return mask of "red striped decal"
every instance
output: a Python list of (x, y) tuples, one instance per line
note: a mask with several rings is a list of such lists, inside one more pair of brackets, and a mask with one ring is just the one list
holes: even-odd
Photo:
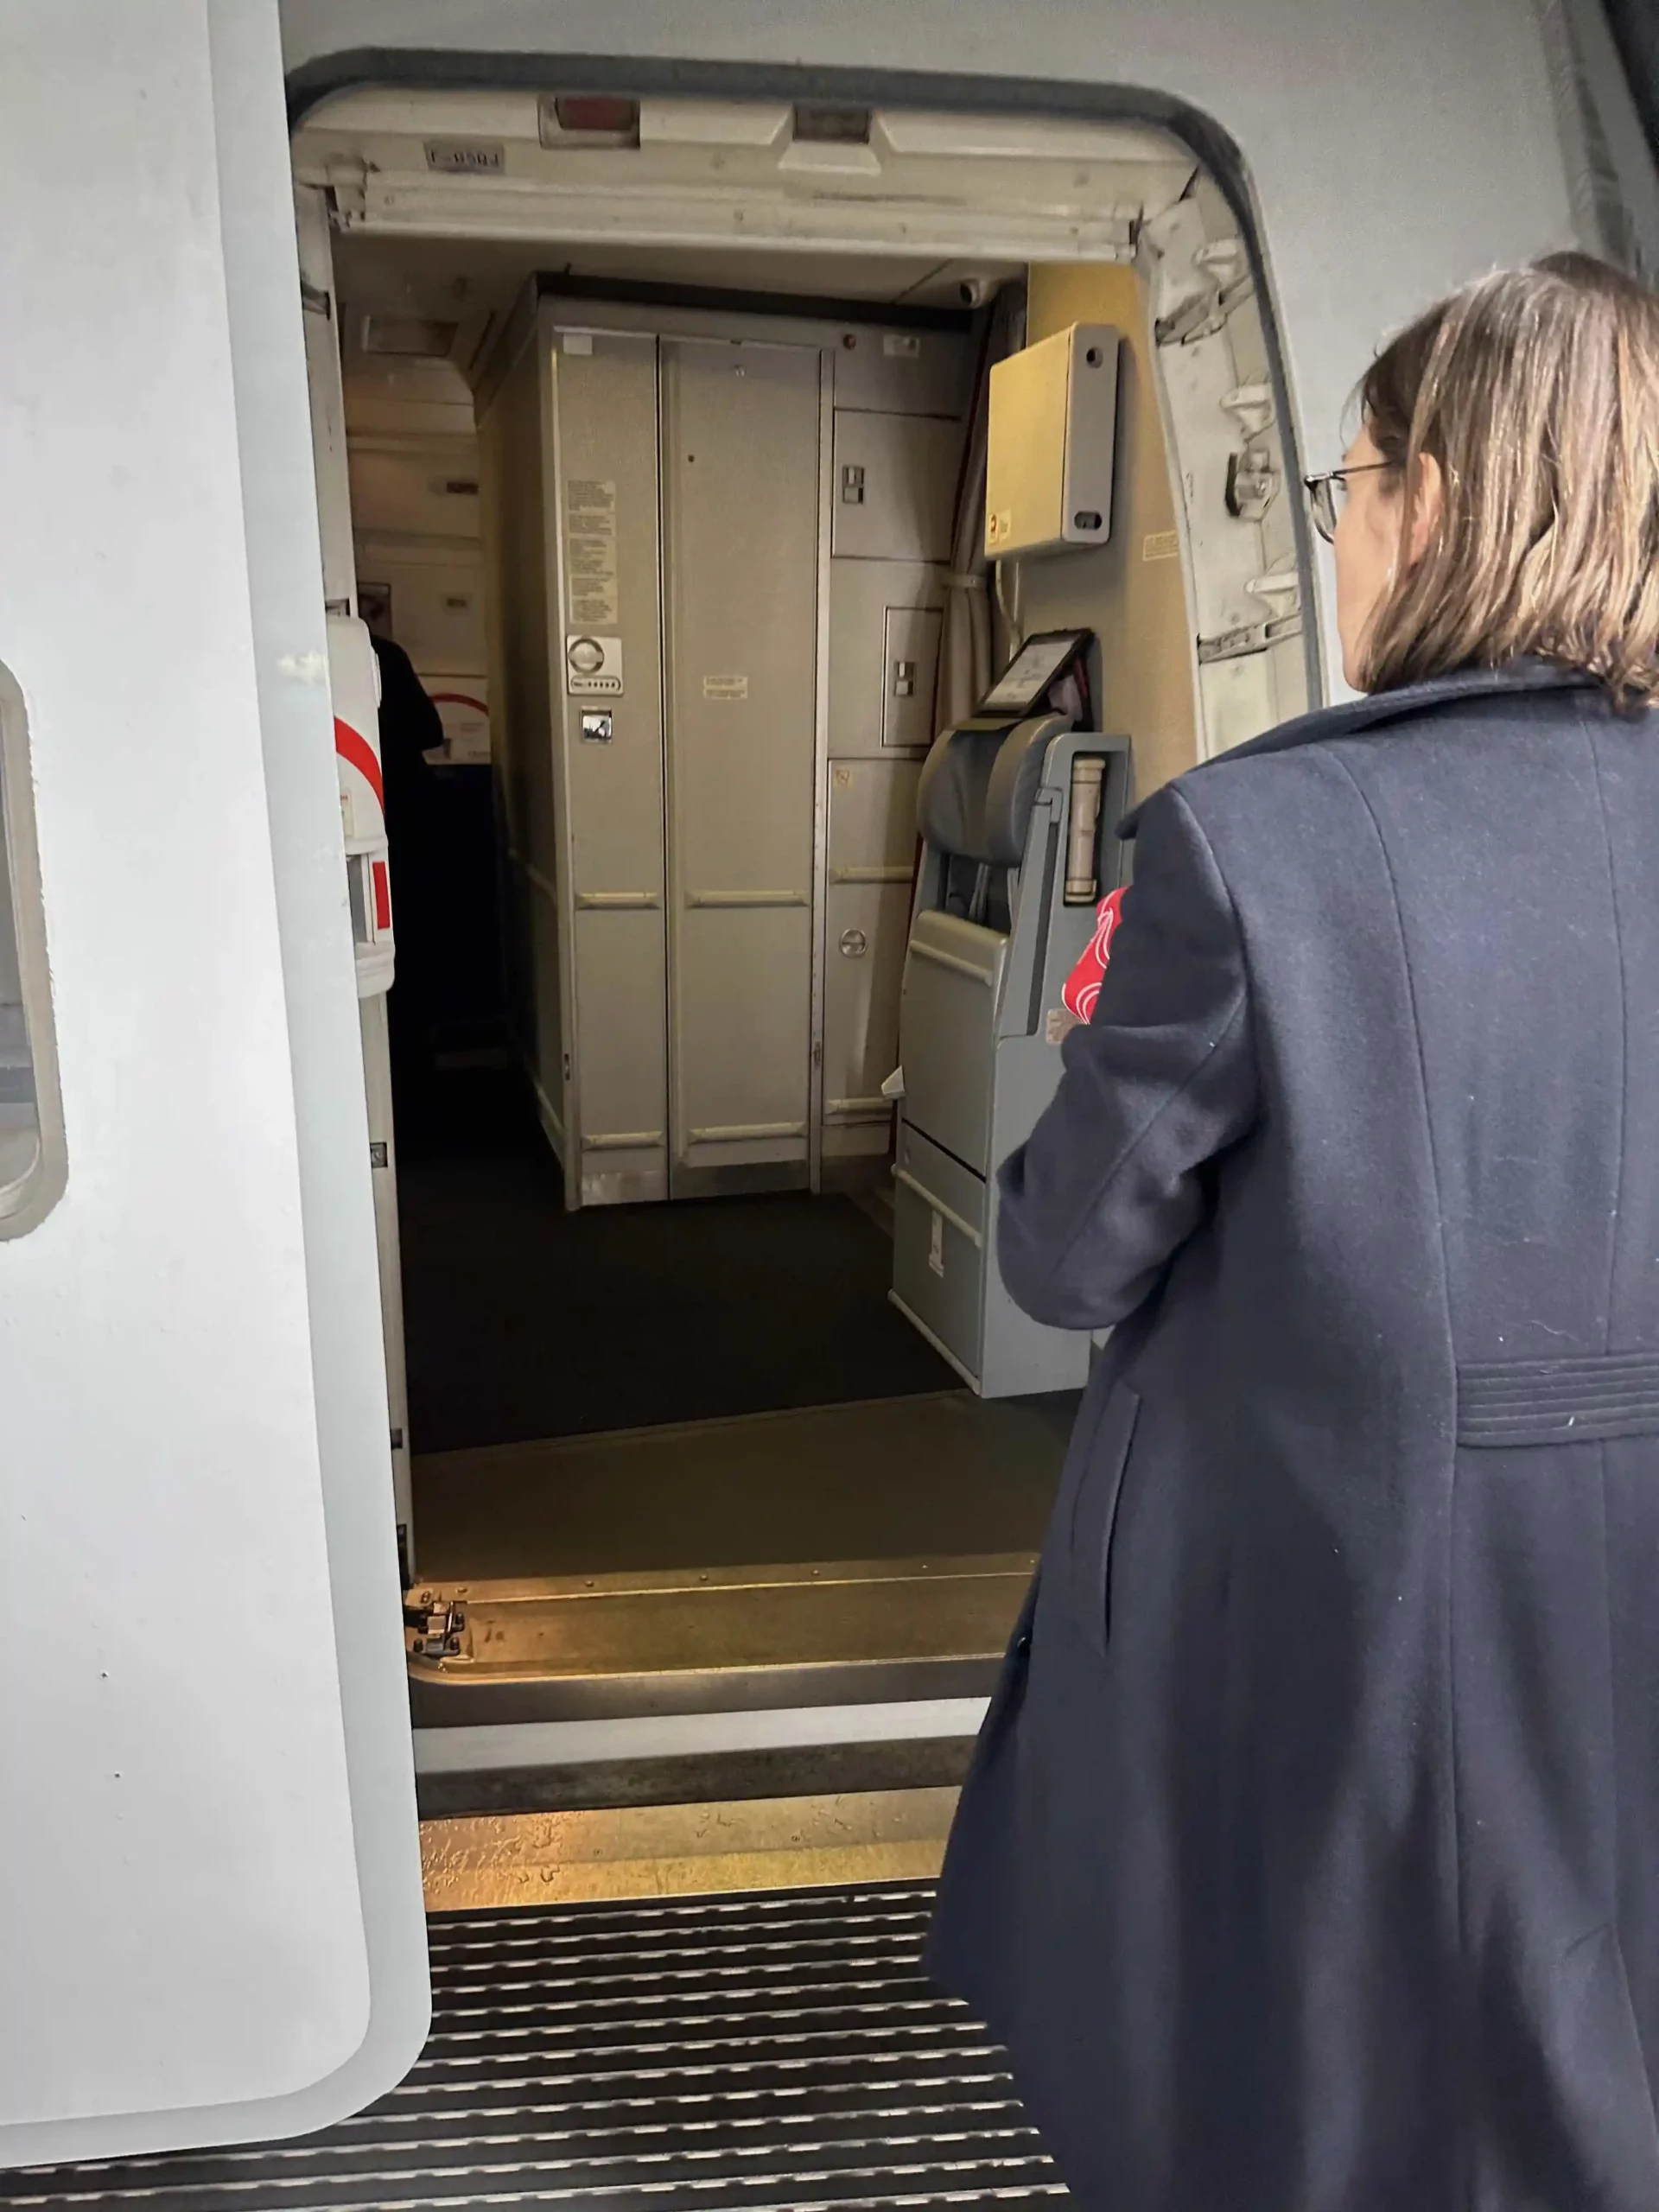
[(385, 791), (381, 767), (372, 747), (353, 727), (337, 716), (334, 719), (336, 753), (360, 773), (368, 783), (384, 817), (385, 808)]
[(430, 695), (432, 704), (440, 706), (447, 702), (472, 708), (480, 714), (487, 715), (488, 709), (486, 702), (468, 695), (443, 693)]
[(1102, 985), (1109, 962), (1112, 941), (1121, 921), (1126, 887), (1115, 890), (1097, 905), (1096, 926), (1090, 945), (1068, 977), (1062, 991), (1062, 1003), (1080, 1022), (1091, 1022)]
[(372, 875), (377, 931), (388, 932), (392, 925), (387, 863), (378, 860), (372, 862)]

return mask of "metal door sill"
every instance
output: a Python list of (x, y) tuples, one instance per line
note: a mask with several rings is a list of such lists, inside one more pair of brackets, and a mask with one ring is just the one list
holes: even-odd
[(609, 1575), (432, 1586), (422, 1593), (435, 1617), (451, 1611), (460, 1623), (458, 1649), (435, 1656), (410, 1649), (411, 1715), (417, 1731), (587, 1723), (982, 1699), (988, 1694), (1036, 1560), (1024, 1553), (937, 1560), (817, 1564), (651, 1575)]

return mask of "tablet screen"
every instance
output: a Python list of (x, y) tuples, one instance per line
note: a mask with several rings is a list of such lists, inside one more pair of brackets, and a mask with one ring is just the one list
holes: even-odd
[(1090, 633), (1080, 632), (1044, 634), (1027, 641), (986, 697), (979, 711), (985, 714), (1024, 713), (1033, 707)]

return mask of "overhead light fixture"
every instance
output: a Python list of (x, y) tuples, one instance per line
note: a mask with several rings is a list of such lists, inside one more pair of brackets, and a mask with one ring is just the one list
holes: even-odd
[(639, 143), (639, 100), (607, 94), (568, 93), (543, 96), (539, 102), (539, 133), (543, 147), (637, 147)]

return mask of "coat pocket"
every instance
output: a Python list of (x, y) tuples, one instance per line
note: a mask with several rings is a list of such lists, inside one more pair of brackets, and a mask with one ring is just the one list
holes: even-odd
[(976, 1772), (986, 1766), (1023, 1702), (1029, 1670), (1033, 1624), (1042, 1580), (1040, 1568), (1030, 1585), (1007, 1648), (1005, 1657), (978, 1734), (974, 1765)]
[(1079, 1424), (1065, 1471), (1054, 1522), (1055, 1567), (1068, 1609), (1093, 1649), (1103, 1656), (1109, 1633), (1112, 1605), (1111, 1559), (1119, 1500), (1140, 1407), (1139, 1395), (1120, 1382), (1112, 1386), (1094, 1421)]

